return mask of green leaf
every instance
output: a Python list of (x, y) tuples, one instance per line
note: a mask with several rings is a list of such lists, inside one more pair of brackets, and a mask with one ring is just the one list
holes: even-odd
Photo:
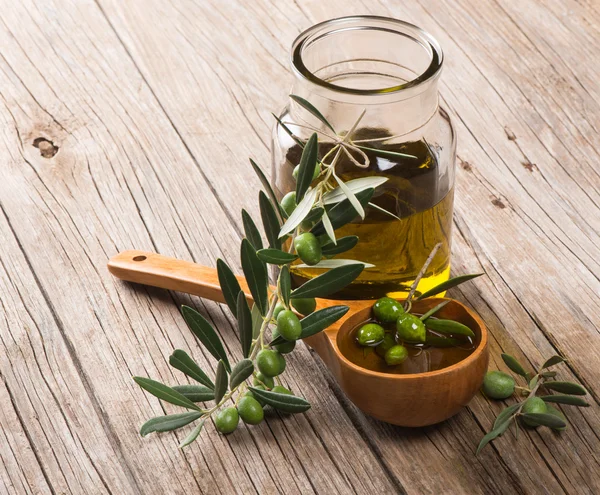
[[(259, 201), (261, 217), (265, 233), (271, 248), (277, 249), (281, 249), (281, 242), (278, 236), (281, 227), (275, 208), (267, 196), (261, 191), (259, 194)], [(263, 249), (261, 245), (258, 249)]]
[(508, 428), (510, 424), (510, 421), (505, 421), (499, 425), (499, 427), (494, 429), (484, 436), (481, 441), (477, 449), (476, 456), (488, 443), (504, 433)]
[(214, 389), (214, 385), (210, 379), (190, 356), (184, 350), (176, 349), (169, 358), (169, 364), (189, 377), (211, 389)]
[(268, 279), (265, 265), (259, 260), (253, 247), (246, 239), (243, 239), (241, 245), (241, 259), (242, 267), (246, 280), (255, 303), (257, 304), (263, 316), (266, 315), (268, 307), (267, 293)]
[(436, 332), (446, 334), (460, 335), (467, 336), (472, 338), (476, 337), (474, 333), (470, 328), (463, 324), (452, 320), (431, 318), (427, 318), (424, 322), (427, 328)]
[(547, 378), (554, 378), (557, 374), (557, 372), (555, 371), (548, 371), (546, 372), (542, 372), (541, 375), (542, 377)]
[(548, 389), (556, 391), (564, 394), (577, 395), (587, 395), (587, 390), (580, 385), (576, 383), (564, 381), (551, 381), (543, 384)]
[(171, 431), (184, 426), (196, 420), (202, 416), (202, 412), (188, 412), (184, 413), (161, 416), (152, 418), (143, 424), (140, 430), (140, 435), (143, 437), (153, 432), (164, 432)]
[(320, 261), (314, 265), (300, 264), (296, 265), (296, 268), (326, 269), (330, 269), (345, 266), (359, 264), (363, 265), (364, 268), (371, 268), (375, 266), (375, 265), (356, 260), (348, 259), (325, 259)]
[(499, 413), (499, 415), (497, 416), (493, 426), (493, 430), (497, 428), (503, 423), (510, 420), (511, 418), (522, 405), (522, 403), (517, 403), (509, 406)]
[(559, 409), (555, 407), (550, 404), (546, 404), (547, 409), (547, 413), (554, 416), (559, 418), (560, 419), (565, 422), (565, 426), (563, 427), (553, 427), (551, 428), (557, 431), (563, 431), (567, 429), (566, 422), (567, 424), (567, 420), (565, 416), (560, 409)]
[[(328, 212), (328, 216), (331, 222), (333, 229), (336, 230), (350, 222), (357, 217), (356, 211), (348, 199), (346, 199), (333, 206)], [(375, 190), (371, 188), (356, 194), (356, 197), (363, 206), (369, 202)], [(314, 235), (319, 236), (327, 232), (322, 221), (314, 226), (311, 231)]]
[(542, 365), (541, 369), (544, 369), (555, 365), (564, 362), (565, 360), (564, 358), (558, 355), (556, 355), (551, 357)]
[(254, 340), (259, 337), (260, 329), (263, 323), (263, 318), (257, 306), (253, 304), (251, 312), (252, 320), (252, 334)]
[(335, 246), (337, 242), (337, 241), (334, 228), (328, 215), (324, 210), (322, 217), (322, 223), (324, 227), (326, 233), (328, 237)]
[(285, 306), (289, 308), (289, 302), (291, 294), (291, 279), (288, 265), (284, 265), (281, 269), (279, 277), (279, 288), (282, 300)]
[(332, 126), (327, 120), (321, 112), (308, 101), (300, 96), (294, 95), (290, 95), (290, 98), (295, 101), (324, 124), (331, 130), (335, 133), (336, 132)]
[(222, 360), (218, 362), (217, 370), (215, 380), (215, 401), (218, 405), (227, 391), (228, 378), (225, 364)]
[(356, 197), (353, 191), (340, 179), (334, 173), (334, 177), (337, 183), (339, 188), (341, 189), (343, 193), (350, 202), (353, 207), (358, 215), (364, 220), (365, 216), (365, 212), (363, 207), (359, 200)]
[(306, 217), (305, 216), (304, 222), (311, 223), (318, 221), (322, 216), (325, 210), (321, 207), (313, 207)]
[(533, 389), (537, 385), (540, 376), (536, 374), (533, 378), (529, 381), (528, 386), (529, 389)]
[(527, 419), (528, 421), (537, 425), (546, 426), (553, 428), (563, 428), (567, 426), (567, 423), (560, 418), (556, 416), (551, 414), (541, 413), (526, 413), (521, 415), (523, 419)]
[(214, 399), (214, 390), (205, 386), (197, 385), (185, 384), (187, 385), (181, 385), (173, 386), (172, 388), (183, 395), (191, 401), (196, 403), (197, 402), (206, 402)]
[(190, 409), (199, 411), (201, 409), (180, 393), (170, 387), (149, 378), (139, 377), (133, 377), (134, 381), (142, 388), (156, 397), (166, 402)]
[(238, 310), (237, 315), (239, 334), (243, 357), (248, 357), (252, 343), (252, 337), (253, 333), (251, 312), (244, 293), (240, 292), (238, 295), (237, 306)]
[(419, 318), (423, 321), (425, 320), (440, 310), (450, 302), (451, 301), (447, 300), (440, 303), (428, 311)]
[(552, 395), (540, 396), (540, 398), (546, 402), (558, 403), (583, 407), (588, 407), (591, 405), (580, 397), (569, 395), (561, 395), (555, 394), (557, 395)]
[(252, 360), (248, 359), (243, 359), (237, 363), (234, 367), (230, 376), (230, 389), (232, 390), (242, 383), (251, 376), (254, 370), (254, 365)]
[(337, 239), (337, 244), (328, 244), (322, 247), (322, 254), (325, 256), (331, 256), (345, 252), (355, 247), (359, 240), (358, 236), (351, 235)]
[[(386, 182), (389, 179), (385, 177), (369, 176), (351, 180), (345, 182), (345, 188), (349, 190), (354, 195), (355, 195), (362, 191), (369, 189), (374, 189)], [(323, 196), (323, 204), (327, 205), (337, 203), (347, 198), (348, 197), (343, 188), (340, 183), (340, 185)]]
[(364, 264), (353, 264), (334, 268), (308, 281), (292, 292), (291, 298), (324, 297), (336, 292), (345, 287), (359, 276), (364, 268)]
[(506, 365), (515, 373), (524, 377), (529, 380), (528, 374), (518, 361), (514, 357), (504, 353), (501, 356)]
[(417, 299), (418, 300), (426, 298), (431, 297), (445, 291), (457, 286), (467, 281), (471, 280), (480, 276), (484, 275), (482, 272), (478, 274), (472, 274), (464, 275), (452, 278), (440, 284), (420, 295)]
[(280, 238), (291, 232), (305, 219), (312, 209), (318, 191), (316, 188), (308, 191), (300, 203), (296, 207), (282, 227), (278, 235)]
[(272, 113), (273, 117), (275, 118), (278, 123), (291, 138), (302, 148), (304, 147), (304, 143), (296, 136), (293, 133), (282, 121), (279, 117)]
[(311, 406), (305, 399), (292, 395), (278, 393), (270, 391), (258, 389), (253, 387), (248, 387), (256, 398), (275, 408), (284, 412), (293, 413), (299, 413), (307, 411)]
[(181, 449), (187, 446), (196, 440), (196, 439), (200, 433), (204, 423), (203, 419), (181, 443), (180, 442), (179, 448)]
[(241, 289), (238, 281), (231, 269), (223, 260), (217, 258), (217, 270), (219, 282), (225, 301), (231, 312), (235, 315), (237, 314), (237, 296)]
[[(245, 209), (242, 209), (242, 219), (245, 235), (246, 237), (255, 249), (258, 250), (262, 249), (263, 247), (262, 239), (259, 231), (254, 222), (250, 216)], [(260, 190), (260, 194), (264, 195), (264, 193)]]
[(268, 248), (257, 251), (257, 255), (260, 260), (270, 264), (280, 265), (284, 265), (292, 262), (296, 260), (298, 256), (276, 249)]
[(402, 158), (417, 159), (419, 158), (413, 155), (385, 150), (357, 145), (358, 148), (365, 151), (369, 151), (378, 156), (389, 158)]
[[(318, 333), (325, 329), (340, 319), (347, 313), (349, 309), (347, 306), (340, 305), (338, 306), (332, 306), (314, 312), (302, 319), (301, 322), (302, 331), (299, 338), (302, 339), (309, 337)], [(269, 345), (272, 346), (288, 342), (280, 335), (272, 340)]]
[(300, 203), (309, 187), (312, 182), (315, 169), (317, 165), (317, 154), (318, 146), (317, 133), (312, 133), (303, 150), (299, 166), (298, 177), (296, 183), (296, 201)]
[(202, 343), (215, 359), (223, 360), (227, 369), (231, 369), (222, 343), (219, 336), (211, 325), (202, 315), (192, 308), (184, 305), (182, 307), (182, 313), (185, 320), (191, 330), (194, 334)]
[[(268, 180), (258, 165), (250, 158), (250, 162), (252, 167), (259, 179), (263, 187), (267, 193), (273, 204), (279, 205), (277, 198)], [(279, 211), (281, 218), (285, 218), (285, 213), (281, 207), (279, 207)]]

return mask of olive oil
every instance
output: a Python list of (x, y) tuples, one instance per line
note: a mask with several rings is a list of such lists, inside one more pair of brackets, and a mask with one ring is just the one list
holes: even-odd
[[(453, 197), (452, 178), (440, 171), (434, 150), (424, 141), (409, 142), (397, 144), (382, 144), (377, 139), (387, 136), (386, 131), (370, 128), (357, 130), (353, 140), (375, 139), (360, 144), (380, 151), (365, 151), (369, 159), (368, 169), (359, 168), (346, 157), (336, 164), (336, 172), (345, 181), (367, 176), (384, 176), (389, 180), (377, 188), (369, 206), (365, 207), (366, 217), (363, 221), (359, 218), (336, 231), (336, 236), (358, 235), (359, 241), (356, 247), (334, 258), (349, 259), (367, 262), (376, 266), (364, 270), (354, 283), (333, 297), (343, 299), (363, 299), (378, 298), (386, 295), (396, 298), (405, 297), (410, 287), (431, 251), (437, 243), (441, 245), (417, 289), (420, 294), (449, 278)], [(300, 268), (292, 266), (291, 271), (296, 285), (320, 274), (323, 270), (311, 268)], [(301, 151), (297, 145), (288, 151), (287, 162), (290, 166), (298, 162)], [(322, 157), (332, 146), (325, 143), (320, 146), (319, 152)], [(397, 156), (386, 152), (408, 154), (415, 158)], [(363, 162), (364, 158), (355, 155), (358, 161)], [(381, 209), (391, 213), (398, 218), (385, 213)]]
[[(460, 339), (447, 338), (428, 329), (427, 334), (428, 341), (435, 341), (436, 346), (429, 344), (413, 344), (405, 342), (400, 342), (408, 351), (408, 358), (400, 364), (392, 366), (387, 365), (384, 359), (376, 352), (375, 347), (367, 347), (359, 345), (357, 341), (357, 333), (360, 327), (376, 320), (369, 320), (358, 325), (343, 337), (338, 339), (338, 345), (341, 352), (348, 360), (360, 367), (376, 372), (396, 374), (409, 374), (429, 372), (442, 369), (460, 362), (471, 354), (478, 345), (478, 340), (464, 337)], [(395, 323), (390, 324), (383, 324), (387, 334), (395, 335)]]

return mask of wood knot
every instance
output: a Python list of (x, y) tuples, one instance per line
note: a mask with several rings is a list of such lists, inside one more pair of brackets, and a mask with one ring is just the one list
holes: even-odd
[(59, 147), (57, 146), (51, 141), (43, 137), (37, 137), (32, 143), (34, 147), (39, 149), (42, 157), (47, 158), (51, 158), (55, 156), (59, 150)]
[(528, 159), (527, 161), (521, 162), (524, 168), (530, 172), (532, 172), (535, 170), (537, 170), (537, 165), (533, 164)]
[(507, 126), (504, 129), (507, 137), (509, 141), (514, 141), (518, 138), (516, 136), (512, 130)]
[(501, 209), (507, 208), (506, 207), (506, 206), (500, 198), (493, 198), (491, 202), (493, 205)]

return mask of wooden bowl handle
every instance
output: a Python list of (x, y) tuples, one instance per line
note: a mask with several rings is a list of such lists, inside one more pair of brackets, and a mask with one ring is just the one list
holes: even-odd
[[(118, 278), (126, 281), (182, 292), (192, 294), (218, 302), (225, 302), (222, 290), (220, 286), (216, 269), (190, 262), (164, 256), (155, 253), (133, 250), (128, 250), (113, 256), (108, 263), (108, 268), (111, 273)], [(248, 300), (253, 301), (244, 277), (236, 277)]]

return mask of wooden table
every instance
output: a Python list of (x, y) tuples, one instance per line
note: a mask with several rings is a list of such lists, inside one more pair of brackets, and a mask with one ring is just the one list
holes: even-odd
[[(0, 195), (0, 493), (110, 493), (114, 494), (267, 493), (600, 493), (600, 84), (600, 10), (595, 0), (571, 0), (366, 2), (343, 0), (250, 1), (236, 0), (3, 0), (0, 12), (0, 87), (1, 105)], [(499, 357), (504, 350), (534, 367), (556, 352), (570, 359), (559, 376), (580, 382), (590, 390), (591, 408), (563, 407), (571, 426), (559, 436), (546, 429), (506, 434), (475, 458), (474, 449), (502, 406), (478, 396), (459, 415), (438, 426), (411, 431), (366, 418), (343, 395), (317, 357), (303, 346), (289, 361), (288, 384), (314, 404), (308, 414), (290, 417), (270, 416), (264, 424), (223, 437), (207, 426), (199, 442), (182, 452), (177, 447), (181, 433), (139, 438), (138, 428), (148, 417), (170, 411), (135, 385), (131, 375), (151, 376), (171, 384), (182, 377), (168, 367), (166, 359), (174, 348), (187, 349), (208, 370), (216, 364), (198, 345), (179, 314), (179, 303), (193, 304), (216, 324), (232, 353), (239, 352), (232, 318), (222, 305), (179, 294), (133, 286), (113, 279), (104, 266), (111, 255), (129, 248), (151, 250), (209, 265), (222, 256), (239, 270), (240, 208), (257, 215), (258, 182), (247, 163), (251, 155), (268, 171), (271, 112), (280, 110), (292, 81), (287, 51), (298, 32), (326, 18), (363, 13), (393, 16), (418, 24), (437, 36), (447, 56), (441, 91), (459, 133), (453, 264), (455, 273), (485, 271), (488, 275), (451, 293), (480, 313), (491, 329), (491, 368), (506, 369)]]

